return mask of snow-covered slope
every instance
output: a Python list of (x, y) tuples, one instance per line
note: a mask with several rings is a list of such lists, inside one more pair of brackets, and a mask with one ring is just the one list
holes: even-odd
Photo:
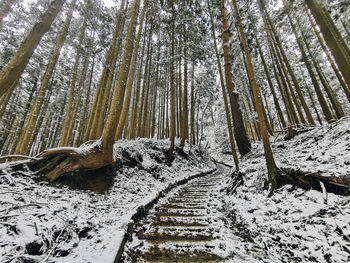
[(45, 181), (39, 180), (29, 171), (13, 171), (5, 165), (0, 170), (0, 262), (113, 262), (128, 222), (139, 206), (147, 203), (169, 184), (200, 172), (211, 170), (213, 166), (206, 155), (202, 156), (195, 147), (189, 155), (189, 149), (185, 149), (185, 153), (175, 151), (175, 158), (170, 167), (167, 163), (164, 152), (169, 146), (168, 141), (160, 141), (141, 139), (133, 141), (120, 141), (115, 144), (115, 152), (117, 159), (116, 171), (110, 171), (100, 180), (90, 185), (81, 178), (75, 182), (75, 186), (82, 188), (90, 188), (100, 192), (109, 187), (104, 193), (98, 193), (88, 190), (76, 190), (63, 186), (51, 185)]
[[(254, 144), (253, 152), (244, 158), (240, 165), (243, 173), (244, 183), (233, 193), (227, 194), (223, 190), (221, 198), (223, 205), (221, 209), (225, 212), (232, 225), (245, 230), (245, 234), (251, 238), (264, 254), (265, 262), (350, 262), (350, 196), (341, 196), (328, 192), (326, 197), (322, 192), (314, 190), (304, 190), (291, 185), (287, 185), (275, 191), (272, 196), (268, 197), (269, 192), (263, 187), (266, 183), (266, 171), (262, 145)], [(343, 177), (350, 177), (350, 118), (345, 118), (335, 123), (326, 125), (298, 135), (292, 140), (284, 141), (282, 135), (271, 139), (276, 162), (279, 167), (286, 167), (311, 172), (319, 172), (325, 175), (333, 175)], [(233, 180), (228, 180), (222, 190), (232, 188)], [(228, 159), (226, 155), (221, 159)], [(218, 152), (216, 158), (220, 158)]]

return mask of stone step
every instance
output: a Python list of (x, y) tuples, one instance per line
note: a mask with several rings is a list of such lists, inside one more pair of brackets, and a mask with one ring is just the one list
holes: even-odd
[(165, 213), (174, 213), (179, 214), (179, 213), (187, 215), (192, 215), (190, 214), (197, 215), (201, 215), (206, 216), (204, 215), (210, 214), (210, 210), (209, 208), (201, 209), (194, 209), (190, 207), (188, 208), (181, 208), (183, 209), (177, 208), (169, 208), (161, 207), (156, 211), (160, 214)]
[(192, 204), (180, 204), (180, 206), (177, 202), (177, 204), (170, 204), (162, 205), (161, 209), (162, 208), (173, 209), (187, 209), (200, 210), (207, 209), (207, 207), (202, 206), (198, 206), (198, 204), (190, 205)]
[(196, 198), (198, 197), (202, 198), (201, 197), (205, 198), (209, 197), (209, 194), (193, 194), (189, 193), (185, 194), (187, 193), (181, 194), (181, 193), (177, 195), (174, 195), (174, 197), (179, 197), (190, 198), (194, 198), (192, 197)]
[(215, 254), (205, 251), (197, 250), (199, 251), (182, 251), (180, 250), (176, 251), (169, 249), (160, 249), (157, 247), (153, 247), (144, 253), (143, 258), (147, 262), (164, 262), (162, 263), (171, 262), (173, 263), (178, 262), (208, 262), (206, 263), (215, 262), (219, 262), (223, 259)]
[(163, 217), (202, 217), (206, 216), (206, 214), (194, 213), (177, 212), (167, 212), (166, 211), (158, 213), (158, 216)]
[(161, 217), (157, 216), (153, 217), (151, 222), (153, 222), (153, 225), (160, 225), (164, 226), (168, 225), (173, 226), (182, 226), (180, 225), (189, 226), (206, 226), (210, 223), (207, 218), (199, 217)]
[(205, 242), (212, 241), (213, 239), (212, 235), (208, 234), (199, 234), (193, 235), (186, 233), (169, 234), (164, 233), (160, 233), (156, 232), (158, 233), (137, 233), (137, 237), (141, 240), (146, 240), (148, 243), (153, 244), (158, 244), (173, 243), (192, 242), (190, 243), (197, 242)]
[(202, 204), (207, 202), (208, 200), (208, 198), (189, 198), (179, 197), (175, 197), (168, 200), (171, 203), (184, 203), (182, 204), (191, 203)]
[(204, 221), (185, 221), (170, 220), (166, 221), (157, 221), (153, 223), (154, 226), (167, 227), (172, 227), (170, 226), (177, 227), (203, 227), (210, 226)]
[(153, 233), (166, 234), (177, 235), (179, 234), (184, 235), (189, 234), (193, 235), (197, 235), (198, 233), (203, 234), (211, 234), (219, 232), (218, 228), (206, 227), (179, 227), (159, 226), (152, 226), (152, 228), (147, 230), (145, 233)]
[(164, 263), (169, 262), (222, 262), (221, 254), (224, 257), (220, 239), (222, 235), (220, 224), (212, 227), (213, 223), (221, 220), (215, 215), (217, 212), (213, 201), (214, 189), (223, 178), (215, 176), (198, 178), (184, 186), (180, 187), (175, 191), (170, 193), (168, 197), (163, 199), (150, 212), (147, 217), (140, 222), (135, 228), (134, 234), (135, 238), (125, 252), (129, 257), (126, 262), (160, 262)]

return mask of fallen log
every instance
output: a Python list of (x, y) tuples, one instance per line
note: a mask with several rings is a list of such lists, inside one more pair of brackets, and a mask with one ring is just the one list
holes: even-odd
[[(318, 172), (307, 172), (299, 170), (288, 168), (280, 168), (281, 172), (282, 182), (284, 178), (288, 183), (295, 183), (297, 186), (305, 188), (313, 188), (320, 191), (325, 192), (323, 191), (332, 192), (337, 194), (346, 195), (350, 195), (350, 175), (345, 177), (340, 177), (325, 175)], [(324, 189), (322, 189), (324, 185)]]
[(214, 162), (214, 163), (223, 165), (230, 168), (233, 168), (233, 166), (229, 164), (219, 161), (213, 158), (210, 159)]

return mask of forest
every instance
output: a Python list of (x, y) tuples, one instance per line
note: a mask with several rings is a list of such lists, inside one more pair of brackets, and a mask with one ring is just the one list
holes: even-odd
[(297, 262), (350, 262), (350, 2), (345, 0), (36, 0), (0, 0), (0, 262)]

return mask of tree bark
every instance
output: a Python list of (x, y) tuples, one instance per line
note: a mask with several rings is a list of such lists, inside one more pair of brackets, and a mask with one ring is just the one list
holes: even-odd
[[(119, 56), (120, 51), (122, 42), (122, 37), (124, 32), (123, 28), (124, 28), (126, 18), (127, 10), (127, 6), (126, 4), (123, 14), (121, 18), (120, 31), (118, 34), (118, 37), (113, 54), (112, 60), (109, 65), (109, 73), (107, 76), (106, 82), (101, 99), (102, 104), (100, 104), (97, 113), (100, 115), (96, 115), (95, 123), (93, 125), (94, 129), (92, 129), (93, 132), (92, 139), (96, 139), (100, 137), (102, 133), (104, 126), (104, 121), (109, 110), (111, 106), (111, 99), (113, 96), (113, 85), (115, 85), (116, 78), (119, 77), (114, 78), (116, 67), (116, 62)], [(121, 95), (124, 96), (124, 94)]]
[(27, 153), (30, 142), (35, 139), (33, 136), (36, 123), (39, 116), (40, 108), (41, 110), (46, 91), (55, 68), (60, 54), (61, 49), (64, 44), (69, 28), (72, 17), (73, 12), (76, 4), (76, 0), (72, 0), (61, 32), (58, 35), (56, 43), (52, 51), (52, 54), (43, 77), (41, 82), (40, 87), (33, 105), (30, 112), (29, 117), (25, 123), (16, 148), (15, 153), (18, 154), (25, 154)]
[(168, 152), (169, 155), (171, 155), (175, 147), (176, 126), (175, 105), (175, 75), (174, 77), (175, 71), (174, 67), (175, 43), (175, 21), (176, 17), (175, 13), (174, 6), (172, 6), (172, 11), (173, 17), (172, 15), (173, 22), (172, 20), (171, 37), (171, 50), (170, 71), (170, 122), (170, 146)]
[(333, 21), (327, 11), (317, 1), (313, 0), (305, 0), (306, 5), (307, 5), (320, 28), (320, 29), (325, 40), (346, 82), (348, 87), (350, 87), (350, 76), (349, 72), (350, 68), (350, 51), (335, 25)]
[(239, 152), (243, 156), (251, 151), (251, 144), (244, 125), (243, 120), (242, 114), (239, 103), (239, 94), (234, 90), (234, 86), (232, 78), (232, 70), (230, 50), (229, 43), (230, 37), (228, 20), (227, 15), (227, 10), (224, 4), (224, 0), (221, 0), (221, 11), (223, 27), (223, 32), (222, 36), (223, 40), (223, 47), (225, 63), (225, 69), (226, 87), (227, 87), (231, 105), (231, 110), (236, 140)]
[(272, 151), (270, 144), (269, 137), (267, 129), (266, 122), (263, 112), (263, 103), (261, 97), (260, 91), (257, 83), (253, 66), (248, 46), (243, 29), (242, 22), (239, 13), (237, 5), (235, 0), (232, 0), (238, 25), (242, 43), (245, 52), (249, 78), (250, 78), (250, 82), (252, 87), (254, 100), (257, 108), (259, 123), (260, 130), (262, 137), (265, 155), (266, 162), (268, 173), (269, 181), (273, 189), (277, 187), (278, 183), (278, 170), (276, 165), (274, 159)]
[(287, 126), (280, 106), (279, 103), (275, 89), (273, 85), (269, 71), (265, 60), (261, 47), (255, 31), (255, 38), (260, 57), (262, 61), (265, 73), (265, 75), (266, 75), (273, 98), (276, 109), (283, 128), (286, 128)]
[(133, 52), (131, 64), (128, 77), (127, 84), (126, 94), (124, 100), (123, 107), (121, 111), (121, 113), (116, 133), (116, 138), (119, 139), (121, 138), (123, 129), (124, 129), (126, 118), (127, 118), (130, 106), (131, 95), (132, 89), (134, 83), (135, 69), (138, 56), (139, 44), (141, 38), (141, 34), (143, 29), (143, 23), (145, 14), (147, 9), (148, 1), (146, 0), (143, 7), (140, 18), (138, 31), (136, 39), (135, 46)]
[[(107, 87), (107, 83), (109, 76), (114, 74), (114, 66), (116, 62), (117, 55), (116, 52), (116, 48), (118, 40), (121, 37), (124, 26), (123, 27), (123, 22), (127, 6), (124, 9), (125, 0), (122, 1), (116, 20), (114, 32), (112, 38), (111, 44), (106, 55), (105, 61), (101, 76), (98, 85), (97, 90), (92, 109), (90, 113), (87, 127), (84, 136), (84, 141), (95, 139), (97, 138), (97, 133), (98, 119), (101, 118), (102, 104), (107, 104), (104, 100), (105, 95)], [(103, 124), (104, 119), (102, 119)]]
[[(293, 70), (286, 55), (284, 50), (280, 41), (280, 39), (268, 13), (265, 7), (264, 0), (259, 0), (258, 2), (260, 10), (262, 16), (265, 16), (265, 24), (270, 28), (272, 32), (271, 33), (271, 37), (276, 43), (281, 54), (283, 59), (282, 61), (284, 62), (291, 77), (294, 86), (296, 90), (302, 106), (308, 120), (309, 124), (314, 125), (315, 123), (313, 119), (309, 109), (307, 105), (303, 94), (300, 87)], [(301, 121), (304, 123), (305, 121), (303, 115), (299, 113)], [(297, 111), (300, 112), (300, 110)], [(287, 74), (286, 77), (287, 79)]]
[(49, 31), (50, 28), (53, 21), (61, 9), (63, 4), (64, 4), (65, 0), (55, 0), (50, 3), (48, 8), (40, 17), (38, 22), (34, 25), (32, 29), (27, 36), (22, 42), (18, 48), (16, 53), (5, 68), (0, 72), (0, 97), (2, 97), (21, 76), (41, 39), (44, 34)]
[(118, 117), (120, 114), (121, 107), (120, 94), (125, 88), (129, 72), (132, 55), (134, 46), (136, 26), (139, 11), (140, 7), (140, 0), (135, 0), (131, 17), (129, 24), (128, 32), (126, 38), (126, 43), (122, 59), (121, 66), (119, 70), (118, 79), (115, 88), (115, 92), (113, 97), (111, 106), (104, 129), (102, 135), (102, 149), (104, 158), (106, 161), (113, 162), (113, 148), (114, 140), (119, 119)]
[(73, 68), (72, 77), (69, 92), (68, 103), (67, 107), (63, 126), (62, 131), (62, 135), (60, 143), (60, 147), (69, 145), (69, 128), (72, 117), (74, 102), (75, 95), (77, 74), (79, 62), (82, 51), (82, 44), (84, 39), (86, 27), (87, 25), (87, 19), (85, 16), (84, 20), (83, 25), (82, 25), (79, 37), (78, 44), (76, 51), (75, 60)]
[(140, 100), (141, 86), (141, 82), (143, 70), (143, 62), (147, 63), (148, 59), (148, 58), (143, 57), (146, 49), (146, 44), (147, 26), (145, 26), (144, 33), (142, 49), (141, 56), (141, 63), (138, 70), (138, 79), (136, 85), (136, 89), (134, 93), (133, 103), (132, 107), (131, 118), (129, 137), (129, 139), (134, 139), (137, 135), (137, 131), (138, 111), (138, 105)]
[(232, 125), (229, 106), (228, 100), (225, 88), (224, 76), (223, 75), (219, 52), (217, 45), (214, 23), (209, 0), (207, 0), (208, 10), (209, 12), (212, 29), (212, 34), (214, 42), (214, 46), (215, 50), (219, 73), (222, 92), (223, 96), (227, 123), (231, 150), (235, 165), (236, 170), (238, 171), (239, 169), (239, 162), (236, 150), (233, 132), (232, 129)]
[(194, 84), (195, 86), (194, 80), (195, 82), (194, 76), (194, 72), (195, 64), (193, 60), (192, 62), (192, 74), (191, 93), (191, 107), (190, 120), (191, 124), (190, 129), (191, 134), (190, 139), (190, 146), (194, 145), (196, 144), (195, 133), (195, 97)]
[(149, 69), (151, 57), (152, 56), (151, 51), (152, 42), (151, 44), (152, 27), (149, 32), (148, 43), (147, 51), (147, 55), (145, 67), (143, 76), (142, 91), (140, 99), (140, 106), (137, 118), (137, 125), (136, 132), (135, 136), (140, 137), (141, 137), (142, 125), (142, 117), (144, 113), (144, 106), (146, 98), (147, 87), (147, 83), (150, 76), (149, 75)]
[(318, 39), (319, 43), (320, 43), (323, 50), (326, 55), (329, 62), (330, 63), (333, 70), (336, 75), (338, 80), (346, 95), (349, 102), (350, 102), (350, 87), (346, 84), (344, 79), (339, 70), (328, 48), (324, 42), (324, 40), (316, 27), (316, 25), (310, 13), (308, 11), (306, 6), (306, 12), (308, 16), (310, 22)]
[(74, 137), (72, 133), (74, 129), (75, 124), (77, 115), (81, 100), (82, 94), (83, 89), (84, 89), (86, 77), (87, 72), (89, 63), (89, 59), (91, 55), (92, 51), (93, 44), (91, 40), (89, 41), (90, 47), (85, 52), (83, 56), (84, 60), (83, 61), (83, 66), (78, 85), (77, 90), (76, 100), (74, 102), (71, 115), (68, 126), (67, 135), (67, 145), (73, 145), (74, 141)]

